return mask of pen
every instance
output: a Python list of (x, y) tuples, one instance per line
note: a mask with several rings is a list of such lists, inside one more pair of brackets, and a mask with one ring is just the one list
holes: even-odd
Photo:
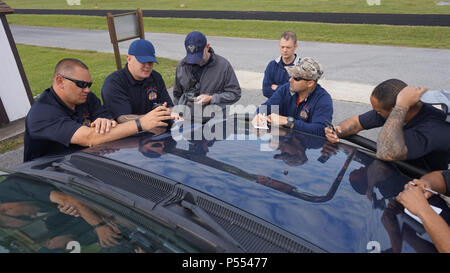
[[(443, 199), (446, 203), (449, 208), (450, 206), (450, 197), (444, 195), (440, 193), (428, 188), (423, 188), (427, 191), (435, 195), (437, 195)], [(411, 181), (408, 183), (414, 186), (417, 186), (417, 184)]]

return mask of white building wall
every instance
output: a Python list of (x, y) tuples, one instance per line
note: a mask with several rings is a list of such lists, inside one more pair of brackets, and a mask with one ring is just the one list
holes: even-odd
[(9, 119), (11, 121), (17, 120), (26, 116), (31, 106), (16, 62), (9, 43), (3, 24), (0, 23), (0, 97)]

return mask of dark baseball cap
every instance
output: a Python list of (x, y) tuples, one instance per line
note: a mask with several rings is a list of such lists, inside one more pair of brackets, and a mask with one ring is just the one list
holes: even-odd
[(154, 47), (152, 43), (144, 39), (138, 39), (140, 40), (135, 40), (130, 46), (128, 52), (129, 55), (131, 55), (135, 56), (137, 60), (141, 63), (145, 63), (150, 62), (158, 63), (155, 56), (155, 51)]
[(205, 35), (198, 31), (192, 31), (186, 36), (185, 41), (185, 46), (187, 54), (186, 56), (186, 60), (185, 60), (188, 64), (192, 64), (199, 63), (202, 61), (203, 57), (203, 52), (205, 47), (207, 43), (207, 40)]

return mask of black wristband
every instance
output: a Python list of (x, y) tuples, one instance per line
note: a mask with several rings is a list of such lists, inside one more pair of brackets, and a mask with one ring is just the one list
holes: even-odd
[(91, 227), (94, 229), (95, 229), (102, 226), (108, 224), (104, 221), (102, 221), (98, 224)]
[(135, 119), (136, 125), (137, 125), (138, 133), (142, 132), (143, 131), (139, 118), (137, 119)]

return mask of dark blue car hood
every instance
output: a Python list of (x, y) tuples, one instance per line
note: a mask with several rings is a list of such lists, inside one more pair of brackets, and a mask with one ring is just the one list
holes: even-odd
[[(238, 122), (237, 130), (225, 135), (226, 140), (208, 140), (203, 136), (202, 140), (190, 141), (170, 133), (159, 135), (145, 134), (97, 146), (84, 151), (89, 153), (99, 155), (150, 171), (166, 177), (220, 199), (274, 224), (330, 252), (370, 252), (368, 245), (379, 245), (381, 251), (389, 251), (392, 247), (388, 231), (391, 224), (402, 225), (401, 210), (397, 211), (392, 207), (395, 201), (388, 202), (400, 192), (409, 178), (404, 176), (392, 165), (376, 160), (353, 147), (343, 144), (339, 144), (329, 158), (321, 153), (331, 148), (325, 139), (296, 132), (280, 130), (280, 136), (268, 134), (257, 136), (247, 123)], [(401, 247), (403, 252), (416, 251), (404, 242)], [(203, 128), (199, 125), (195, 127), (197, 132)]]

